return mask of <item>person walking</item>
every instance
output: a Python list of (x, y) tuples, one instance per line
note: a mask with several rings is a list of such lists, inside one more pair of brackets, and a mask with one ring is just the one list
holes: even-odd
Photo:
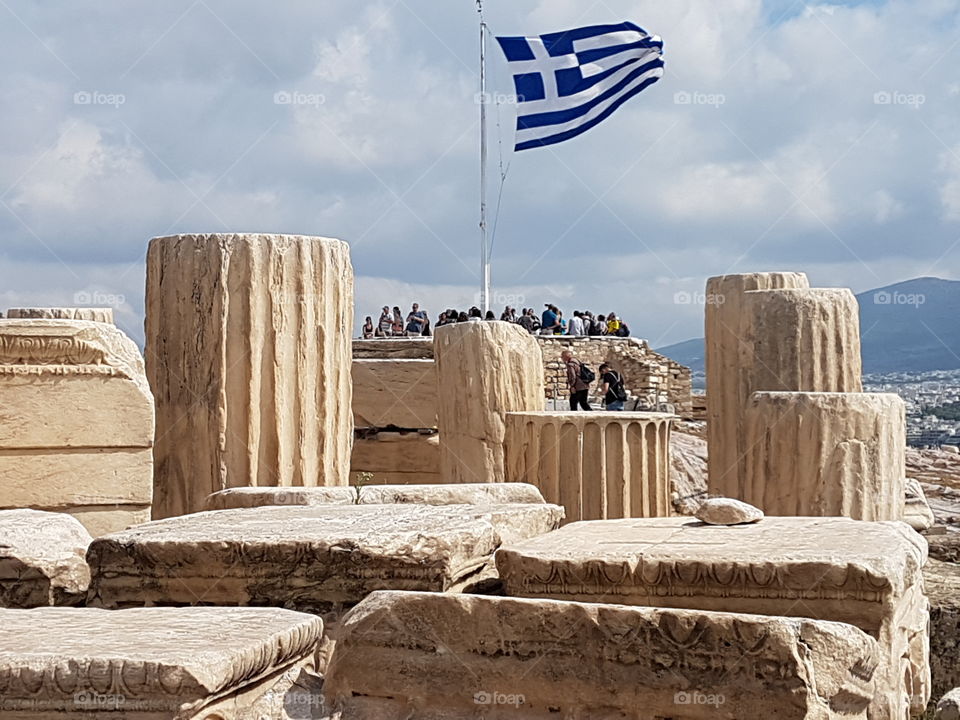
[(601, 390), (604, 394), (604, 401), (606, 410), (611, 411), (623, 411), (627, 396), (622, 375), (616, 371), (608, 364), (605, 363), (600, 365), (599, 370), (602, 384)]
[(561, 359), (566, 368), (568, 386), (570, 391), (570, 411), (576, 411), (580, 408), (585, 411), (593, 410), (588, 403), (589, 385), (595, 378), (593, 372), (573, 356), (572, 351), (564, 350), (561, 354)]

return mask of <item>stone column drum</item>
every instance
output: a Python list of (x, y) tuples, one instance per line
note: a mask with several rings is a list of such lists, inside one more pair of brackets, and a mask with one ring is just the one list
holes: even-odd
[(788, 289), (747, 292), (743, 299), (744, 318), (749, 325), (746, 348), (750, 354), (743, 362), (750, 372), (749, 391), (862, 392), (862, 376), (858, 301), (849, 289), (819, 289)]
[(706, 285), (705, 324), (705, 357), (707, 381), (707, 425), (709, 452), (708, 465), (711, 492), (726, 496), (735, 497), (740, 474), (743, 442), (740, 420), (743, 408), (749, 397), (749, 375), (741, 361), (747, 330), (743, 312), (743, 295), (749, 291), (782, 288), (807, 288), (809, 284), (805, 274), (792, 272), (767, 272), (726, 275), (709, 278)]
[(352, 432), (351, 336), (353, 321), (353, 272), (346, 242), (318, 237), (246, 234), (208, 234), (165, 237), (152, 239), (147, 255), (146, 338), (147, 373), (158, 404), (155, 480), (155, 517), (163, 518), (201, 510), (208, 494), (230, 487), (346, 485), (348, 480)]
[(548, 502), (563, 505), (566, 511), (566, 521), (633, 518), (666, 517), (671, 514), (669, 444), (673, 416), (659, 413), (614, 412), (602, 413), (539, 412), (535, 413), (507, 413), (506, 451), (507, 455), (506, 481), (535, 484)]
[(870, 521), (901, 520), (903, 515), (905, 491), (905, 409), (903, 401), (896, 394), (760, 392), (753, 394), (746, 410), (746, 428), (749, 450), (742, 499), (775, 516), (841, 516)]
[(542, 352), (538, 342), (520, 326), (504, 322), (471, 322), (439, 327), (434, 334), (438, 384), (438, 424), (441, 448), (440, 470), (443, 482), (501, 482), (505, 481), (504, 460), (505, 417), (508, 412), (540, 411), (544, 408), (545, 396)]

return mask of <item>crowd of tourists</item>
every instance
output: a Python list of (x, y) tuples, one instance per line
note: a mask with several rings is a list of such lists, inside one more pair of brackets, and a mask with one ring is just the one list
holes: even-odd
[[(587, 311), (574, 310), (568, 320), (556, 305), (547, 303), (543, 312), (538, 316), (533, 308), (523, 308), (518, 315), (515, 308), (506, 306), (498, 320), (517, 324), (532, 334), (584, 336), (611, 336), (628, 337), (631, 331), (625, 321), (615, 313), (597, 314)], [(410, 312), (404, 315), (398, 306), (384, 306), (377, 322), (370, 316), (366, 316), (362, 331), (363, 339), (402, 337), (431, 336), (433, 328), (455, 323), (474, 321), (494, 321), (498, 319), (493, 311), (483, 312), (475, 306), (466, 311), (448, 309), (441, 312), (433, 326), (427, 312), (414, 302)]]

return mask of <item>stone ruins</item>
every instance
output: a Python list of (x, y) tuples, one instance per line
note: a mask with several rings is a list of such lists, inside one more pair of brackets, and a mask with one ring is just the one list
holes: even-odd
[(669, 445), (672, 416), (654, 413), (615, 412), (604, 413), (507, 412), (505, 442), (507, 483), (535, 483), (547, 500), (565, 507), (568, 521), (640, 517), (663, 517), (671, 514)]
[(756, 392), (752, 395), (745, 410), (747, 447), (746, 468), (741, 497), (772, 515), (838, 515), (864, 520), (899, 520), (903, 518), (905, 493), (905, 410), (903, 401), (896, 394)]
[(143, 361), (135, 344), (112, 325), (87, 320), (0, 320), (0, 509), (29, 508), (71, 513), (96, 537), (150, 519), (153, 491), (154, 400), (144, 372)]
[[(148, 244), (145, 360), (129, 338), (93, 309), (38, 309), (0, 320), (0, 717), (15, 720), (417, 720), (490, 719), (681, 720), (788, 718), (811, 720), (901, 720), (919, 718), (960, 682), (960, 605), (960, 554), (915, 478), (907, 478), (903, 403), (895, 396), (862, 392), (857, 305), (849, 290), (813, 289), (801, 273), (758, 273), (711, 278), (706, 286), (707, 453), (676, 427), (691, 409), (688, 371), (650, 352), (645, 343), (538, 338), (507, 322), (471, 322), (440, 327), (432, 339), (353, 341), (353, 271), (345, 242), (303, 236), (216, 234), (156, 238)], [(636, 376), (629, 391), (661, 412), (547, 411), (560, 353), (568, 344), (593, 366), (605, 360)], [(958, 704), (947, 695), (941, 717)]]
[(82, 320), (114, 324), (113, 308), (12, 308), (7, 311), (6, 317), (10, 319), (49, 319)]
[(438, 396), (438, 425), (441, 438), (441, 474), (444, 482), (505, 482), (504, 442), (507, 412), (542, 411), (545, 403), (542, 353), (535, 339), (521, 327), (507, 323), (475, 322), (444, 326), (436, 329), (435, 345), (438, 387), (443, 389)]
[(146, 370), (156, 399), (157, 430), (154, 517), (165, 518), (200, 510), (208, 494), (230, 487), (252, 485), (347, 485), (352, 425), (349, 328), (353, 325), (353, 274), (346, 243), (331, 239), (273, 235), (181, 235), (152, 239), (147, 253), (146, 318)]

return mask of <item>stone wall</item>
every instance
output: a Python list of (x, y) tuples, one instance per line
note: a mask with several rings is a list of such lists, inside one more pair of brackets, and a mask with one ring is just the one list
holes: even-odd
[[(559, 360), (562, 350), (569, 349), (595, 371), (602, 362), (608, 362), (623, 374), (628, 391), (634, 396), (644, 398), (650, 404), (664, 402), (674, 403), (676, 413), (686, 416), (692, 411), (690, 369), (653, 351), (645, 340), (636, 338), (548, 336), (537, 335), (544, 358), (545, 387), (548, 399), (567, 396), (565, 372)], [(433, 359), (433, 344), (430, 338), (403, 339), (353, 340), (353, 359), (389, 358), (394, 359)]]
[[(673, 403), (678, 414), (687, 414), (692, 410), (690, 369), (652, 350), (646, 341), (638, 338), (600, 337), (537, 336), (544, 354), (545, 372), (545, 384), (548, 398), (567, 397), (566, 371), (559, 359), (563, 350), (570, 349), (576, 357), (596, 371), (601, 363), (607, 362), (623, 375), (626, 387), (631, 395), (646, 400), (650, 406), (659, 403)], [(592, 387), (593, 393), (599, 389), (599, 383)]]

